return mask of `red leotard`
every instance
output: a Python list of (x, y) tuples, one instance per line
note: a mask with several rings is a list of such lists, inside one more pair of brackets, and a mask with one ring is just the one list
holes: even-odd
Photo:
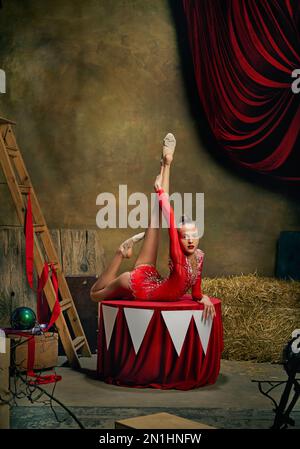
[(196, 273), (194, 273), (187, 257), (182, 250), (180, 245), (178, 233), (175, 223), (174, 212), (167, 195), (162, 188), (155, 191), (158, 193), (159, 206), (162, 210), (168, 224), (168, 229), (170, 241), (169, 253), (170, 257), (169, 262), (170, 274), (165, 278), (161, 277), (154, 264), (141, 264), (135, 267), (130, 274), (130, 289), (134, 299), (168, 301), (177, 300), (192, 287), (192, 295), (193, 299), (202, 299), (201, 284), (201, 279), (204, 253), (201, 249), (196, 249), (197, 267)]

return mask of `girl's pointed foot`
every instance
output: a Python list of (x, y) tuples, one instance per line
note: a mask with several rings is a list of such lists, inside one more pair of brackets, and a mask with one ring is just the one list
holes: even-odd
[(133, 245), (145, 237), (145, 232), (141, 232), (141, 233), (136, 234), (123, 242), (120, 246), (120, 248), (119, 248), (121, 253), (124, 258), (129, 258), (132, 256), (133, 250)]
[(140, 232), (142, 233), (135, 234), (135, 235), (131, 237), (134, 243), (138, 242), (139, 241), (145, 237), (145, 232)]
[(176, 141), (175, 137), (172, 133), (168, 133), (163, 140), (163, 144), (162, 157), (161, 162), (162, 162), (166, 164), (170, 164), (172, 161), (176, 145)]

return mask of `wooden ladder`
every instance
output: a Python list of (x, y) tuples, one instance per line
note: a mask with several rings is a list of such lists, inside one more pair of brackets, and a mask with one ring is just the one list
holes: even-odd
[[(0, 117), (0, 160), (3, 171), (14, 202), (19, 220), (24, 227), (27, 195), (30, 189), (34, 227), (34, 262), (38, 275), (40, 276), (45, 262), (52, 262), (57, 272), (61, 312), (55, 324), (59, 333), (60, 338), (70, 365), (75, 368), (80, 367), (79, 356), (79, 352), (84, 356), (91, 356), (91, 352), (78, 315), (67, 283), (52, 240), (51, 236), (27, 171), (20, 151), (18, 147), (12, 126), (16, 123)], [(53, 309), (56, 299), (56, 295), (51, 281), (49, 278), (44, 288), (44, 292), (51, 311)], [(64, 313), (66, 313), (68, 319), (66, 321)]]

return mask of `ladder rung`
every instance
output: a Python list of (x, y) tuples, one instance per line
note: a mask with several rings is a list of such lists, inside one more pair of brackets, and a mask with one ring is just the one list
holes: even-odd
[(34, 227), (34, 231), (37, 233), (40, 233), (45, 231), (46, 229), (46, 225), (36, 225), (35, 223)]
[(61, 310), (63, 313), (66, 309), (67, 310), (73, 306), (73, 303), (71, 299), (65, 299), (61, 301), (60, 300), (60, 304), (59, 302), (61, 309)]
[(27, 186), (19, 184), (18, 186), (21, 192), (22, 193), (27, 194), (29, 192), (30, 186)]
[(76, 337), (73, 341), (73, 345), (75, 349), (76, 350), (80, 349), (83, 345), (84, 346), (86, 341), (84, 336), (78, 336), (80, 337)]
[(18, 152), (16, 150), (12, 149), (7, 149), (7, 152), (10, 157), (14, 157), (13, 158), (18, 156)]

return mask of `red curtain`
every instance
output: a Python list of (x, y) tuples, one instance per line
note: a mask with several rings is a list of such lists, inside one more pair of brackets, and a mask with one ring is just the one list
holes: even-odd
[(300, 0), (182, 0), (184, 12), (187, 20), (188, 36), (192, 53), (196, 81), (202, 105), (214, 135), (220, 145), (234, 161), (243, 166), (269, 176), (296, 183), (300, 183), (300, 94), (294, 94), (291, 87), (293, 80), (292, 75), (293, 69), (300, 69)]

